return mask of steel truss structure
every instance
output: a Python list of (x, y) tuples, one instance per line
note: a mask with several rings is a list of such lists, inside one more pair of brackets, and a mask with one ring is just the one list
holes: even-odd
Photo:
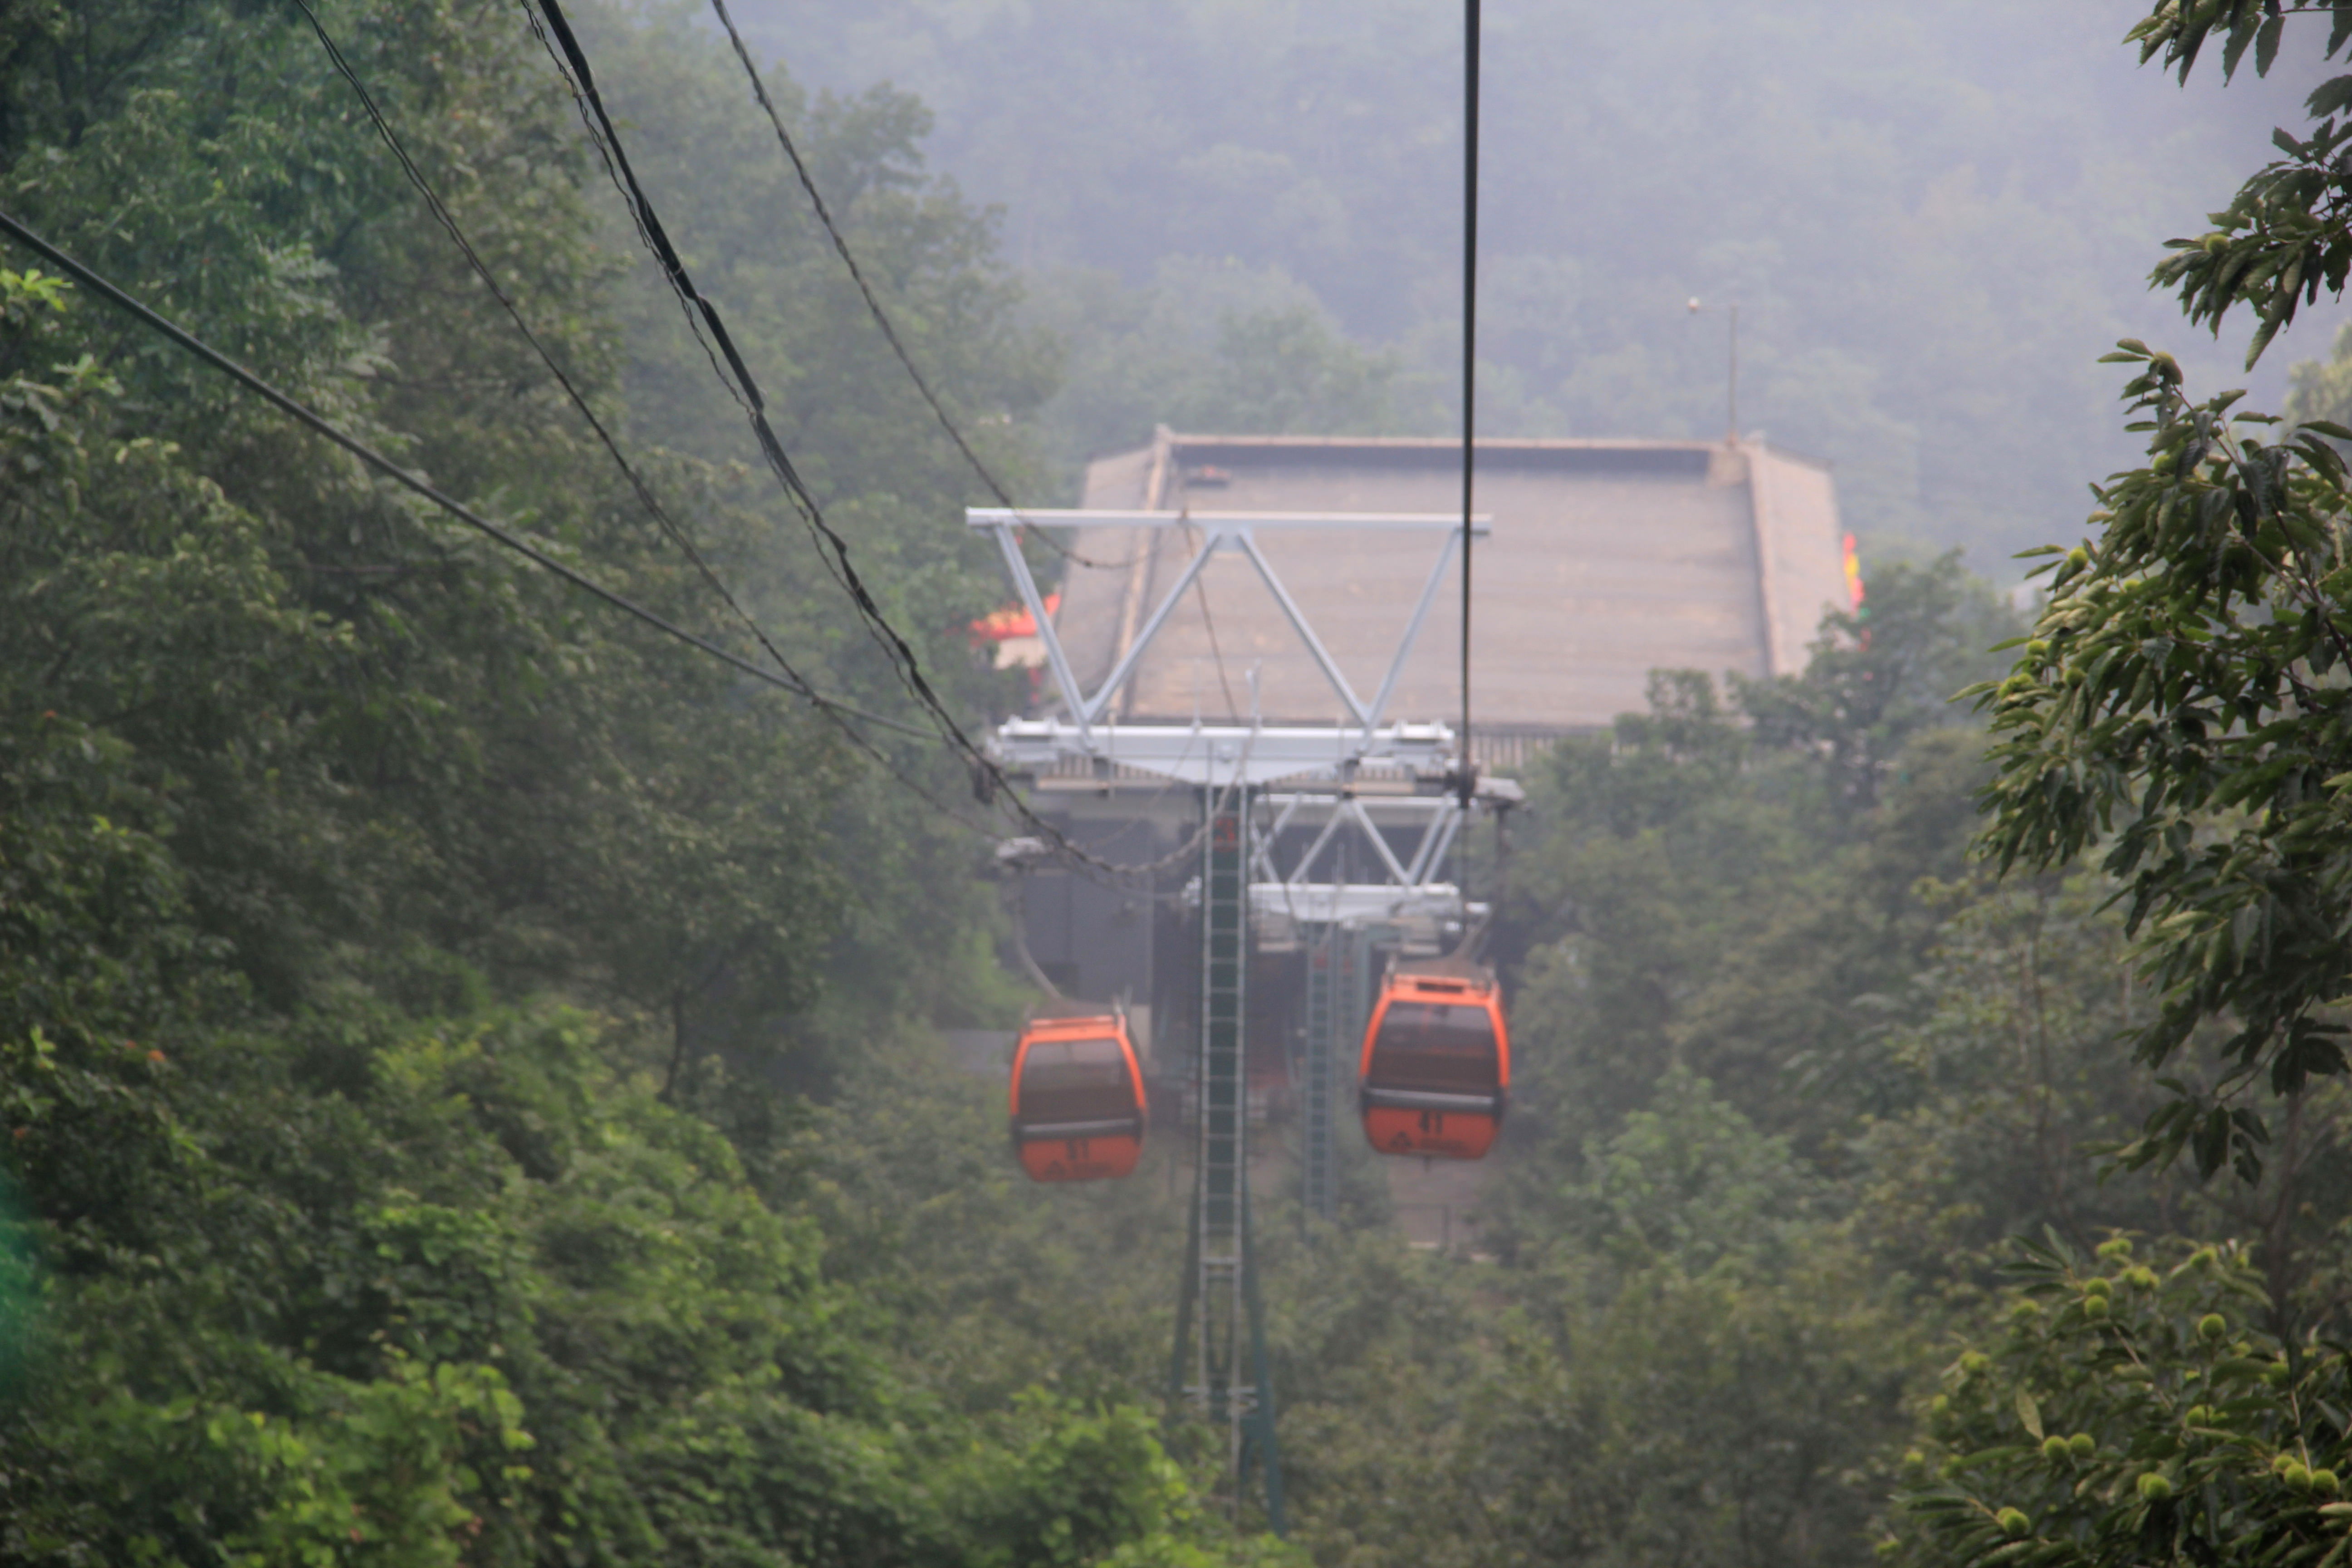
[[(1353, 791), (1268, 791), (1260, 797), (1272, 815), (1253, 855), (1252, 907), (1261, 933), (1279, 944), (1286, 931), (1314, 925), (1459, 919), (1465, 910), (1456, 885), (1436, 879), (1466, 814), (1454, 793), (1367, 796)], [(1361, 880), (1317, 875), (1342, 844), (1367, 847), (1377, 879)], [(1282, 839), (1293, 829), (1312, 830), (1312, 837), (1286, 869), (1277, 863)], [(1401, 833), (1412, 836), (1402, 853), (1391, 838)]]
[(1331, 921), (1314, 925), (1307, 948), (1306, 1029), (1303, 1063), (1301, 1168), (1302, 1220), (1329, 1222), (1337, 1217), (1340, 1088), (1350, 1073), (1352, 1048), (1365, 1032), (1376, 930), (1369, 924)]
[[(1252, 1236), (1244, 1037), (1245, 987), (1253, 930), (1307, 950), (1309, 1035), (1304, 1100), (1303, 1194), (1308, 1212), (1328, 1217), (1336, 1204), (1337, 1122), (1349, 1041), (1361, 1036), (1374, 936), (1457, 926), (1469, 916), (1457, 886), (1437, 879), (1469, 808), (1509, 804), (1517, 786), (1487, 781), (1467, 806), (1445, 782), (1465, 764), (1445, 723), (1391, 721), (1387, 711), (1402, 670), (1466, 532), (1461, 515), (969, 510), (968, 526), (992, 534), (1043, 645), (1062, 712), (1001, 724), (992, 743), (1000, 762), (1024, 771), (1085, 760), (1106, 776), (1128, 768), (1197, 787), (1205, 824), (1193, 896), (1202, 936), (1195, 1174), (1170, 1392), (1224, 1431), (1236, 1501), (1245, 1476), (1261, 1471), (1269, 1524), (1283, 1530), (1281, 1476)], [(1234, 552), (1249, 562), (1337, 696), (1349, 721), (1329, 727), (1107, 722), (1113, 701), (1210, 560)], [(1378, 686), (1368, 699), (1355, 690), (1257, 543), (1258, 532), (1302, 529), (1428, 531), (1436, 558)], [(1019, 529), (1029, 527), (1197, 528), (1202, 542), (1093, 691), (1080, 685), (1019, 542)], [(1339, 843), (1366, 843), (1377, 879), (1317, 879)], [(1305, 847), (1286, 856), (1286, 836), (1307, 833)], [(1472, 518), (1469, 532), (1489, 532), (1490, 520)]]
[[(1064, 711), (1060, 717), (1009, 722), (999, 730), (998, 742), (1006, 762), (1030, 767), (1078, 756), (1206, 785), (1212, 776), (1254, 784), (1294, 777), (1351, 778), (1358, 765), (1373, 760), (1421, 770), (1451, 764), (1454, 736), (1444, 723), (1388, 723), (1387, 707), (1464, 536), (1462, 519), (1448, 514), (1062, 510), (1016, 512), (1001, 509), (970, 509), (968, 525), (993, 535), (1020, 598), (1036, 626)], [(1211, 559), (1223, 552), (1240, 553), (1253, 567), (1354, 722), (1338, 726), (1106, 724), (1104, 715)], [(1256, 542), (1258, 533), (1299, 530), (1423, 531), (1438, 535), (1436, 558), (1377, 689), (1369, 700), (1358, 694)], [(1191, 527), (1202, 534), (1200, 546), (1141, 622), (1130, 643), (1091, 693), (1078, 680), (1019, 542), (1019, 530), (1029, 526), (1157, 529)], [(1471, 531), (1488, 533), (1492, 521), (1476, 517)]]

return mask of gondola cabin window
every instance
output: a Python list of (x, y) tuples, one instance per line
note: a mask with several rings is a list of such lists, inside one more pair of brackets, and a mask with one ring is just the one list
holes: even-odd
[(1397, 1089), (1492, 1094), (1496, 1083), (1496, 1037), (1493, 1020), (1484, 1006), (1465, 1004), (1393, 1001), (1374, 1042), (1370, 1080)]
[(1454, 1159), (1483, 1159), (1498, 1132), (1507, 1099), (1510, 1056), (1500, 996), (1491, 972), (1475, 965), (1441, 959), (1428, 970), (1400, 969), (1385, 980), (1368, 1029), (1360, 1066), (1360, 1087), (1365, 1135), (1373, 1148), (1381, 1153)]
[(1024, 1115), (1039, 1122), (1077, 1121), (1129, 1116), (1133, 1112), (1134, 1092), (1119, 1042), (1112, 1037), (1039, 1041), (1031, 1047), (1023, 1090)]
[(1123, 1017), (1113, 1016), (1045, 1018), (1033, 1023), (1022, 1033), (1016, 1048), (1011, 1093), (1011, 1132), (1016, 1154), (1030, 1177), (1045, 1183), (1117, 1178), (1131, 1173), (1139, 1156), (1146, 1109), (1141, 1076)]

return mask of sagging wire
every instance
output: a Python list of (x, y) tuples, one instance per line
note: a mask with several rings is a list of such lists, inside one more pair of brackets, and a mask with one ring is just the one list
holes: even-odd
[[(1173, 849), (1153, 860), (1130, 867), (1129, 871), (1158, 873), (1195, 856), (1212, 830), (1215, 817), (1231, 810), (1245, 784), (1247, 767), (1257, 737), (1253, 730), (1235, 763), (1234, 777), (1209, 803), (1200, 826)], [(1040, 838), (1013, 838), (999, 847), (999, 862), (1025, 869), (1024, 861), (1054, 854), (1054, 847)], [(1122, 884), (1109, 884), (1116, 889), (1155, 902), (1183, 903), (1190, 898), (1184, 889), (1162, 890), (1147, 886), (1139, 889)], [(1179, 785), (1172, 777), (1142, 805), (1143, 813)], [(1192, 742), (1189, 742), (1179, 761), (1190, 755)], [(1129, 824), (1148, 820), (1139, 811)]]
[[(814, 690), (709, 564), (688, 532), (656, 498), (648, 482), (621, 450), (614, 437), (501, 285), (416, 163), (309, 0), (295, 0), (336, 69), (358, 98), (378, 134), (446, 234), (538, 356), (632, 487), (643, 506), (774, 662), (805, 694)], [(995, 842), (996, 833), (965, 817), (898, 767), (891, 758), (845, 721), (844, 705), (818, 700), (817, 706), (858, 750), (901, 786), (954, 826)], [(933, 739), (930, 731), (869, 714), (875, 721), (919, 739)], [(599, 138), (597, 150), (610, 173), (614, 167)]]
[(498, 543), (627, 615), (766, 684), (790, 691), (821, 709), (929, 740), (929, 731), (840, 701), (817, 690), (789, 668), (782, 674), (751, 661), (681, 626), (584, 574), (456, 500), (142, 302), (5, 212), (0, 210), (0, 231), (142, 323), (234, 380), (309, 429)]
[[(562, 561), (442, 491), (138, 300), (1, 209), (0, 230), (66, 275), (196, 358), (224, 374), (305, 427), (503, 547), (622, 612), (764, 684), (793, 693), (835, 720), (853, 719), (927, 741), (938, 741), (937, 733), (839, 700), (812, 688), (794, 670), (778, 674), (692, 632)], [(999, 835), (960, 816), (898, 769), (865, 737), (844, 726), (851, 742), (885, 769), (893, 779), (952, 824), (994, 843)], [(1108, 866), (1118, 875), (1150, 876), (1197, 848), (1199, 834), (1176, 852), (1144, 865), (1121, 868), (1068, 847), (1086, 860), (1080, 869)]]
[[(357, 96), (379, 136), (449, 237), (556, 381), (628, 482), (649, 514), (688, 558), (709, 586), (715, 592), (773, 660), (803, 692), (810, 690), (807, 683), (708, 563), (686, 531), (655, 496), (648, 482), (620, 449), (616, 439), (542, 340), (535, 332), (510, 295), (501, 287), (436, 189), (414, 160), (373, 98), (308, 0), (295, 0), (333, 65)], [(902, 784), (955, 824), (975, 833), (987, 834), (988, 830), (961, 817), (890, 764), (888, 760), (855, 731), (845, 730), (848, 737)], [(864, 289), (883, 330), (891, 335), (894, 348), (900, 347), (887, 322), (836, 231), (835, 243)], [(778, 122), (777, 131), (814, 200), (817, 201), (829, 231), (833, 228), (830, 214), (824, 211), (804, 166)], [(1147, 867), (1124, 868), (1129, 871), (1157, 870), (1189, 853), (1194, 846), (1189, 844)], [(905, 732), (928, 738), (927, 731), (871, 716)], [(598, 137), (598, 148), (610, 172), (618, 173)], [(838, 704), (818, 703), (837, 724), (842, 719), (834, 710)], [(920, 377), (900, 349), (901, 357), (910, 374)], [(650, 242), (651, 233), (640, 216), (638, 226)], [(762, 101), (774, 123), (775, 112), (761, 92)], [(945, 424), (947, 416), (932, 398), (934, 408)], [(722, 16), (733, 33), (731, 19), (723, 16), (723, 0), (714, 0), (722, 5)], [(638, 216), (636, 205), (632, 203), (633, 216)], [(740, 36), (735, 38), (740, 51)]]
[(688, 314), (709, 330), (715, 370), (746, 412), (763, 456), (811, 533), (828, 573), (845, 592), (902, 683), (929, 716), (941, 739), (964, 756), (993, 803), (1000, 791), (1009, 812), (1053, 847), (1058, 858), (1117, 879), (1150, 874), (1174, 858), (1141, 866), (1118, 866), (1079, 847), (1011, 791), (1011, 782), (994, 760), (971, 740), (937, 694), (908, 639), (887, 619), (851, 558), (848, 543), (825, 519), (822, 506), (799, 473), (767, 416), (763, 392), (737, 348), (715, 304), (698, 291), (628, 159), (583, 47), (557, 0), (520, 0), (536, 35), (551, 58), (591, 134), (602, 142), (604, 162), (667, 284)]
[(868, 313), (937, 422), (989, 492), (1028, 534), (1074, 563), (1094, 569), (1123, 570), (1134, 563), (1092, 560), (1061, 542), (1024, 515), (1015, 500), (963, 434), (910, 353), (818, 188), (808, 165), (785, 126), (743, 38), (723, 0), (711, 0), (713, 10), (725, 31), (777, 142), (835, 251), (865, 302)]
[[(621, 449), (614, 436), (497, 278), (413, 157), (309, 0), (295, 0), (334, 68), (355, 94), (378, 135), (444, 231), (535, 353), (631, 487), (645, 510), (797, 689), (809, 693), (814, 689), (708, 562), (689, 534), (659, 500), (646, 478)], [(830, 706), (819, 706), (860, 747), (888, 765)], [(927, 733), (915, 726), (894, 725), (904, 732), (928, 738)]]

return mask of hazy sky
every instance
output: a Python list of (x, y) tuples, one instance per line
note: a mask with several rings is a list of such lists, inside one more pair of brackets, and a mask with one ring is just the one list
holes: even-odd
[[(2131, 458), (2112, 404), (2119, 378), (2093, 362), (2118, 335), (2143, 335), (2182, 353), (2201, 385), (2251, 384), (2256, 405), (2275, 405), (2293, 361), (2323, 353), (2342, 311), (2326, 308), (2279, 341), (2252, 378), (2238, 369), (2244, 331), (2234, 322), (2216, 352), (2144, 283), (2167, 236), (2200, 232), (2323, 72), (2301, 59), (2322, 19), (2295, 24), (2278, 73), (2222, 89), (2216, 58), (2183, 89), (2117, 44), (2142, 9), (2125, 0), (1911, 0), (1857, 8), (1846, 0), (1490, 0), (1486, 6), (1481, 346), (1497, 430), (1586, 435), (1711, 435), (1722, 421), (1721, 342), (1681, 309), (1691, 294), (1743, 300), (1743, 423), (1840, 464), (1850, 510), (1866, 534), (1975, 544), (1977, 559), (2079, 526), (2083, 483)], [(930, 154), (971, 195), (1000, 206), (1007, 257), (1025, 268), (1106, 268), (1140, 289), (1181, 259), (1223, 262), (1304, 286), (1357, 339), (1392, 346), (1436, 380), (1456, 351), (1461, 7), (1433, 0), (738, 0), (759, 46), (812, 85), (847, 92), (886, 80), (920, 94), (937, 117)]]

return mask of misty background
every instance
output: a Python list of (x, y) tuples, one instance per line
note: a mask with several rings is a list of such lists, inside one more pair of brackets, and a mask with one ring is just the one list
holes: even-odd
[[(2144, 8), (2128, 0), (1854, 5), (1826, 0), (1689, 0), (1644, 5), (1499, 0), (1486, 6), (1480, 345), (1482, 432), (1497, 436), (1716, 437), (1725, 426), (1725, 320), (1686, 312), (1688, 297), (1741, 305), (1740, 423), (1746, 432), (1837, 465), (1846, 521), (1876, 556), (1963, 545), (1975, 570), (2013, 580), (2011, 551), (2080, 533), (2087, 483), (2133, 458), (2115, 396), (2125, 377), (2095, 362), (2118, 337), (2137, 336), (2181, 355), (2201, 392), (2244, 384), (2260, 408), (2280, 404), (2291, 363), (2324, 355), (2341, 310), (2313, 311), (2251, 374), (2144, 286), (2165, 237), (2202, 232), (2314, 84), (2289, 73), (2222, 86), (2217, 59), (2183, 89), (2119, 42)], [(1044, 412), (1059, 500), (1072, 500), (1082, 458), (1141, 442), (1159, 420), (1192, 430), (1438, 434), (1454, 427), (1459, 324), (1460, 6), (1429, 0), (740, 0), (736, 12), (758, 50), (814, 92), (853, 97), (887, 82), (929, 110), (929, 164), (998, 215), (1003, 255), (1025, 284), (1027, 319), (1059, 340), (1064, 382)]]

